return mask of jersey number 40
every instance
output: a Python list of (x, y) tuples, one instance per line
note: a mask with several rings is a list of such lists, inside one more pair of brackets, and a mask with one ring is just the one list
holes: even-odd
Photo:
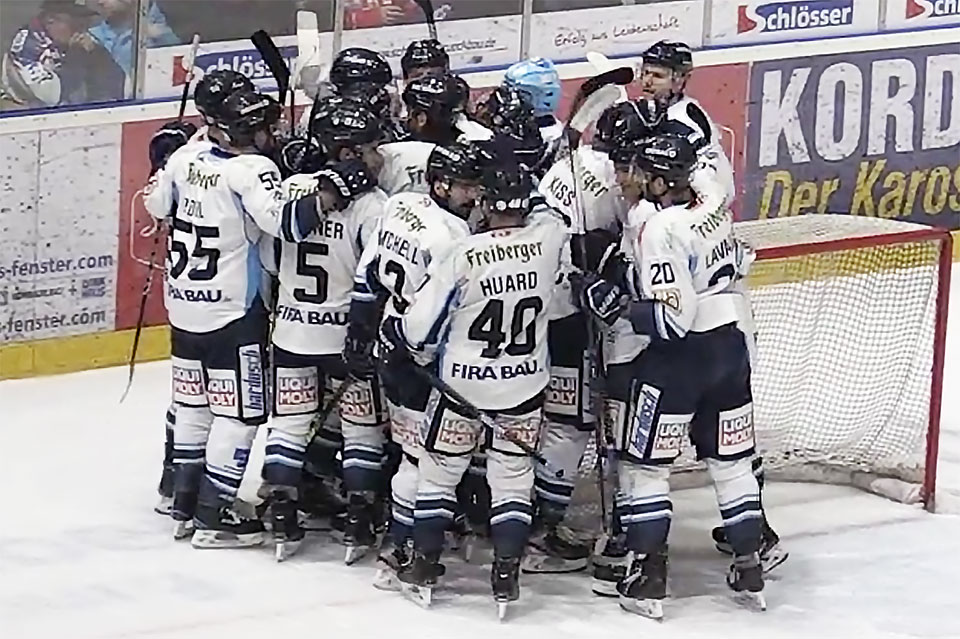
[[(536, 346), (535, 320), (544, 307), (541, 297), (531, 296), (518, 301), (513, 310), (512, 318), (509, 323), (510, 329), (510, 341), (504, 350), (509, 356), (522, 356), (531, 354)], [(481, 352), (482, 357), (491, 359), (500, 356), (502, 343), (508, 339), (503, 329), (505, 304), (501, 299), (490, 299), (469, 327), (468, 332), (469, 339), (485, 343), (486, 345)]]

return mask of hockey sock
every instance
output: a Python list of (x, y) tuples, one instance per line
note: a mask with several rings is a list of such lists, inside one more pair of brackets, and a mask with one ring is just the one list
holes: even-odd
[(637, 553), (648, 554), (656, 552), (666, 545), (672, 516), (672, 503), (669, 497), (669, 467), (642, 465), (627, 462), (620, 462), (620, 487), (623, 498), (621, 506), (622, 510), (621, 522), (625, 528), (628, 549)]
[(752, 471), (750, 460), (744, 459), (730, 462), (706, 459), (707, 469), (713, 480), (725, 532), (727, 539), (736, 555), (747, 555), (757, 552), (760, 548), (763, 517), (761, 510), (758, 482)]

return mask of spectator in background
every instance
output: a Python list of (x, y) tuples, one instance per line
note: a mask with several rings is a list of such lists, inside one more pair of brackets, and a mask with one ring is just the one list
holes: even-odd
[[(103, 20), (89, 29), (89, 33), (110, 53), (114, 60), (123, 70), (128, 80), (132, 79), (133, 51), (137, 41), (137, 35), (134, 30), (138, 8), (136, 0), (90, 0)], [(180, 40), (167, 24), (164, 16), (155, 3), (151, 2), (149, 8), (145, 30), (147, 47), (159, 47), (179, 44)]]
[(96, 15), (77, 0), (44, 0), (38, 15), (18, 31), (0, 65), (0, 106), (3, 110), (42, 107), (121, 99), (124, 95), (124, 74), (107, 52), (86, 30), (91, 16)]
[(346, 0), (344, 7), (344, 29), (356, 29), (369, 28), (414, 22), (423, 18), (421, 10), (413, 0)]

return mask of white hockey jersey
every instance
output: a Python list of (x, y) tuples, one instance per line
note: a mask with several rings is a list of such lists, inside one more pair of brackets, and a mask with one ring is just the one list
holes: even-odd
[(382, 144), (378, 148), (384, 162), (378, 177), (378, 183), (381, 189), (389, 196), (395, 195), (399, 193), (409, 192), (429, 194), (429, 186), (426, 181), (426, 167), (430, 154), (436, 145), (428, 142), (409, 140)]
[[(300, 243), (276, 242), (280, 253), (275, 258), (278, 265), (279, 282), (275, 324), (272, 336), (273, 343), (284, 350), (299, 354), (321, 355), (338, 354), (342, 351), (348, 322), (348, 314), (354, 277), (360, 256), (383, 212), (387, 197), (378, 187), (356, 198), (344, 211), (334, 211), (322, 216), (319, 227)], [(316, 174), (293, 175), (282, 183), (286, 201), (292, 201), (317, 191)]]
[(662, 209), (650, 214), (638, 232), (627, 243), (634, 262), (633, 280), (640, 303), (630, 304), (629, 319), (636, 333), (649, 336), (654, 340), (681, 340), (689, 331), (705, 332), (726, 324), (740, 322), (742, 309), (741, 293), (737, 283), (746, 273), (750, 261), (743, 244), (734, 238), (732, 214), (728, 208), (708, 208), (696, 202)]
[(709, 206), (729, 206), (736, 196), (733, 167), (722, 146), (718, 128), (706, 112), (695, 99), (685, 96), (669, 107), (666, 114), (666, 130), (688, 135), (688, 131), (692, 133), (691, 137), (706, 142), (698, 151), (698, 164), (694, 169), (692, 175), (692, 185), (703, 203)]
[(417, 292), (412, 305), (402, 318), (403, 333), (412, 350), (428, 352), (437, 358), (441, 378), (482, 410), (501, 410), (515, 407), (540, 393), (549, 382), (547, 333), (548, 315), (561, 265), (561, 254), (570, 238), (559, 225), (542, 216), (522, 227), (492, 230), (467, 237), (449, 251), (446, 258), (431, 265), (425, 282)]
[(165, 299), (171, 325), (192, 332), (207, 332), (220, 328), (244, 315), (259, 294), (261, 266), (258, 244), (263, 233), (296, 241), (300, 239), (292, 206), (284, 206), (279, 170), (271, 160), (261, 155), (247, 154), (236, 155), (200, 140), (184, 146), (171, 155), (165, 167), (153, 176), (145, 189), (144, 203), (150, 214), (159, 219), (169, 218), (171, 229), (168, 241), (168, 260), (165, 285)]
[(396, 315), (405, 311), (413, 300), (414, 293), (420, 286), (431, 263), (444, 256), (458, 240), (469, 235), (470, 231), (465, 221), (442, 208), (427, 195), (412, 193), (402, 193), (389, 198), (371, 239), (365, 247), (357, 267), (353, 297), (359, 301), (370, 301), (384, 288), (391, 294), (384, 315)]
[(550, 206), (554, 207), (570, 220), (574, 228), (585, 231), (601, 229), (617, 232), (624, 221), (627, 205), (616, 182), (615, 169), (607, 154), (595, 150), (589, 146), (582, 146), (575, 151), (575, 160), (578, 176), (577, 188), (580, 190), (584, 221), (580, 222), (575, 195), (570, 158), (566, 156), (557, 160), (541, 180), (538, 190)]

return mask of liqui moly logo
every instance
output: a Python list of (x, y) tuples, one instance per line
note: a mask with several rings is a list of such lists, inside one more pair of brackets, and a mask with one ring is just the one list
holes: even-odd
[(854, 16), (854, 0), (813, 0), (809, 2), (776, 2), (743, 4), (738, 7), (738, 19), (737, 34), (786, 32), (849, 25), (853, 24)]
[(919, 18), (924, 19), (951, 16), (960, 16), (960, 0), (906, 0), (905, 13), (905, 17), (909, 20)]

